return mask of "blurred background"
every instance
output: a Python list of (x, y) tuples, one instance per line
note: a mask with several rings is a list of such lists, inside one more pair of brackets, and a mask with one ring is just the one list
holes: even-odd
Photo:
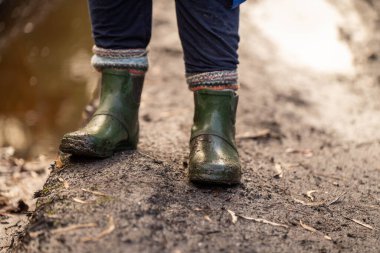
[(92, 44), (89, 18), (87, 14), (87, 1), (65, 0), (39, 1), (17, 0), (8, 1), (1, 0), (0, 5), (0, 146), (14, 148), (16, 156), (28, 159), (34, 158), (42, 154), (49, 155), (56, 153), (59, 138), (66, 132), (79, 126), (82, 112), (97, 82), (97, 76), (89, 64)]
[(91, 50), (92, 46), (91, 31), (86, 1), (66, 0), (0, 0), (0, 222), (0, 252), (4, 251), (17, 231), (26, 223), (28, 211), (32, 211), (35, 207), (34, 192), (41, 189), (49, 173), (49, 166), (56, 157), (58, 144), (61, 136), (66, 132), (81, 126), (84, 110), (90, 99), (98, 78), (97, 74), (90, 65)]

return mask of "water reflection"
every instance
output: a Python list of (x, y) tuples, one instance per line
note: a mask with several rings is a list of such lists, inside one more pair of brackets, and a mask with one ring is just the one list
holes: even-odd
[(97, 82), (97, 75), (92, 69), (89, 63), (92, 43), (89, 20), (87, 10), (86, 1), (65, 0), (57, 4), (56, 8), (51, 9), (41, 22), (35, 23), (33, 21), (27, 22), (20, 34), (11, 39), (11, 43), (0, 50), (0, 146), (11, 145), (15, 147), (18, 154), (25, 157), (32, 157), (42, 153), (50, 153), (56, 150), (60, 137), (66, 132), (80, 126), (83, 109), (90, 97), (91, 93)]

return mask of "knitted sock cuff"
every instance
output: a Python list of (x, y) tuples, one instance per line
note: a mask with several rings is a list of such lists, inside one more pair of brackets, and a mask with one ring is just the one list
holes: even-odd
[(196, 73), (186, 74), (187, 82), (191, 91), (195, 91), (203, 89), (220, 90), (228, 89), (233, 90), (238, 90), (239, 87), (238, 82), (238, 75), (236, 70), (230, 71), (216, 71), (210, 72)]
[(145, 71), (147, 71), (148, 67), (147, 50), (145, 49), (108, 49), (100, 48), (94, 45), (93, 50), (94, 55), (91, 60), (92, 66), (99, 71), (105, 68), (124, 69), (135, 69)]

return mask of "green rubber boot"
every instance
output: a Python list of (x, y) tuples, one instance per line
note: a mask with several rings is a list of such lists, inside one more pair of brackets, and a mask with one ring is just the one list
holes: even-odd
[(190, 143), (189, 172), (190, 181), (197, 183), (210, 184), (224, 184), (231, 185), (240, 183), (241, 175), (241, 167), (238, 152), (235, 143), (235, 122), (238, 97), (234, 91), (222, 91), (203, 90), (194, 92), (195, 111)]
[(61, 142), (59, 149), (63, 152), (79, 156), (96, 157), (102, 158), (111, 156), (114, 152), (129, 149), (136, 149), (139, 136), (139, 128), (138, 115), (140, 100), (144, 79), (144, 73), (132, 74), (127, 70), (104, 69), (102, 72), (102, 77), (100, 101), (100, 105), (86, 126), (79, 130), (71, 133), (65, 134)]

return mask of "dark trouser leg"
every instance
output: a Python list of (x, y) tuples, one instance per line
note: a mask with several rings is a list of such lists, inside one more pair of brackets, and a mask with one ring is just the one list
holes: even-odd
[(77, 131), (66, 134), (62, 139), (60, 147), (61, 151), (81, 156), (107, 157), (119, 150), (136, 148), (138, 143), (139, 131), (138, 113), (145, 72), (148, 67), (146, 48), (150, 40), (151, 26), (152, 4), (151, 0), (89, 0), (90, 13), (92, 19), (93, 35), (95, 40), (94, 53), (92, 60), (92, 65), (102, 73), (100, 103), (98, 108), (86, 126)]
[(107, 68), (136, 68), (145, 70), (147, 68), (146, 49), (151, 37), (152, 15), (152, 0), (89, 0), (89, 6), (92, 24), (92, 28), (95, 45), (93, 50), (95, 55), (92, 60), (92, 64), (98, 69)]
[(152, 0), (89, 0), (89, 6), (92, 24), (93, 36), (95, 41), (95, 45), (101, 48), (110, 49), (127, 49), (146, 48), (150, 40), (151, 34), (152, 6)]
[(239, 40), (238, 27), (239, 29), (239, 8), (230, 9), (227, 0), (176, 0), (176, 8), (179, 32), (184, 52), (187, 79), (190, 89), (194, 91), (205, 88), (217, 90), (224, 89), (231, 89), (235, 90), (238, 88), (237, 81), (237, 74), (238, 56), (237, 52)]
[(194, 91), (194, 98), (195, 108), (194, 121), (191, 133), (189, 163), (189, 177), (192, 182), (211, 184), (236, 184), (240, 182), (241, 174), (241, 167), (235, 141), (235, 121), (238, 98), (234, 91), (238, 89), (237, 72), (238, 57), (237, 53), (239, 38), (238, 32), (239, 20), (239, 8), (233, 9), (227, 8), (227, 0), (176, 0), (178, 25), (184, 52), (187, 80), (190, 90)]

